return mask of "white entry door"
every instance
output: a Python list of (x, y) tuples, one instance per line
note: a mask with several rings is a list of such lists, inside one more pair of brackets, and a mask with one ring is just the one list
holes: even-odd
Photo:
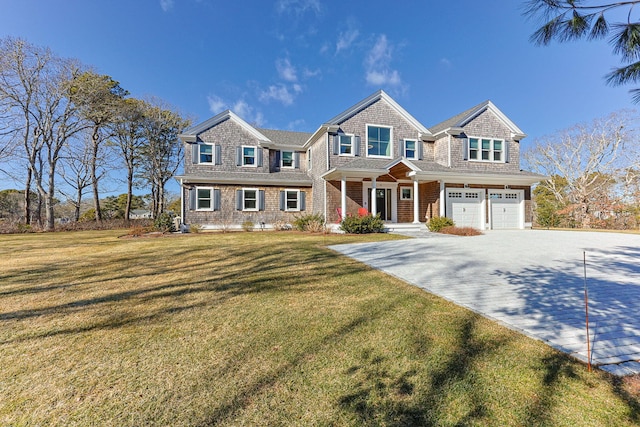
[(521, 211), (522, 193), (519, 191), (491, 191), (489, 194), (491, 218), (491, 223), (492, 229), (518, 229), (523, 228), (523, 220), (521, 217)]
[(484, 190), (458, 189), (447, 189), (447, 216), (451, 218), (458, 227), (471, 227), (482, 230), (484, 229), (484, 217), (483, 212)]

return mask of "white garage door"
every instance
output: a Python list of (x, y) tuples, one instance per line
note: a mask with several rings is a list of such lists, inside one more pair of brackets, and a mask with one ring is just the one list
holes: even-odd
[(517, 192), (504, 192), (498, 193), (490, 192), (489, 196), (491, 208), (491, 221), (492, 229), (517, 229), (521, 228), (520, 207), (520, 194)]
[(447, 216), (453, 219), (456, 226), (463, 227), (471, 227), (479, 229), (483, 229), (483, 217), (482, 212), (483, 190), (472, 190), (452, 189), (447, 191)]

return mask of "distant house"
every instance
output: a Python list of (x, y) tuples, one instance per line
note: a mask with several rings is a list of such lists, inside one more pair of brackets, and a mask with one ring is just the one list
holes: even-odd
[(152, 213), (150, 210), (144, 209), (133, 209), (130, 213), (130, 219), (151, 219), (152, 217)]
[(329, 223), (348, 215), (369, 212), (391, 223), (421, 223), (438, 216), (451, 217), (457, 225), (485, 229), (522, 229), (530, 226), (532, 220), (531, 185), (546, 177), (520, 169), (520, 142), (526, 135), (489, 100), (429, 128), (412, 116), (383, 91), (379, 91), (325, 122), (313, 134), (255, 128), (229, 110), (185, 131), (180, 137), (185, 144), (185, 173), (176, 177), (181, 186), (183, 223), (215, 228), (223, 224), (239, 224), (246, 220), (269, 224), (279, 221), (289, 222), (302, 213), (322, 213)]

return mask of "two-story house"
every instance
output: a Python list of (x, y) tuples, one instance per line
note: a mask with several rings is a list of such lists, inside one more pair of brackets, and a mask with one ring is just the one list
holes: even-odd
[(262, 129), (251, 126), (231, 111), (226, 111), (185, 131), (179, 138), (186, 144), (184, 175), (176, 177), (182, 187), (182, 216), (184, 224), (196, 224), (205, 228), (217, 228), (249, 220), (255, 223), (291, 222), (302, 213), (322, 213), (329, 223), (337, 223), (343, 216), (370, 213), (392, 223), (420, 223), (436, 216), (450, 216), (457, 225), (485, 229), (524, 228), (532, 224), (531, 185), (547, 177), (520, 170), (520, 141), (526, 135), (489, 100), (428, 129), (383, 91), (379, 91), (322, 124), (313, 134), (297, 132)]

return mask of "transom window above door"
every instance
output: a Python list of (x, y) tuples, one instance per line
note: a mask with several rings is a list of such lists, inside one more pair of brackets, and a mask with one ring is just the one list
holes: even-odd
[(367, 155), (370, 157), (385, 157), (390, 158), (392, 151), (392, 130), (390, 127), (367, 125)]

